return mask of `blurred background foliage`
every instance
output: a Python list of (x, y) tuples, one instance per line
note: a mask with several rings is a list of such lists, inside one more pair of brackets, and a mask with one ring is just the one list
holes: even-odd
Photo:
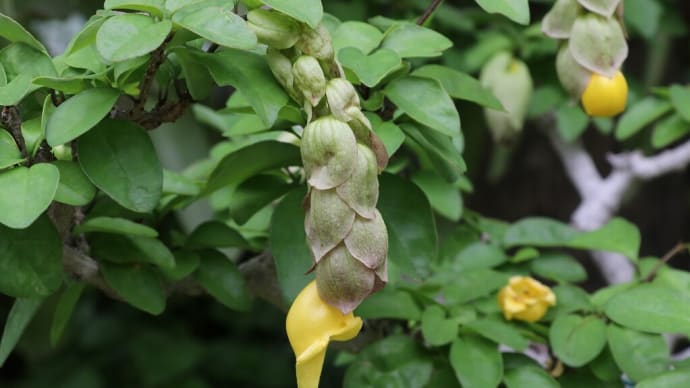
[[(90, 290), (83, 296), (61, 342), (52, 348), (48, 339), (51, 316), (58, 298), (45, 302), (15, 352), (0, 371), (0, 387), (68, 387), (81, 388), (116, 387), (288, 387), (293, 385), (293, 358), (283, 328), (284, 312), (257, 300), (250, 311), (242, 313), (231, 311), (207, 297), (172, 297), (164, 314), (155, 318)], [(512, 221), (527, 216), (547, 216), (566, 221), (580, 199), (563, 173), (546, 138), (528, 123), (520, 144), (508, 155), (495, 152), (479, 106), (465, 102), (457, 102), (462, 118), (466, 146), (464, 155), (475, 190), (464, 198), (465, 207), (486, 216)], [(476, 75), (486, 60), (499, 49), (513, 48), (528, 64), (535, 82), (536, 92), (529, 110), (532, 118), (555, 107), (566, 98), (558, 86), (554, 68), (555, 42), (543, 36), (537, 26), (520, 27), (502, 16), (485, 14), (472, 0), (446, 0), (431, 22), (431, 26), (452, 39), (454, 45), (440, 61), (454, 68)], [(680, 0), (625, 0), (625, 19), (630, 37), (631, 54), (625, 65), (633, 101), (654, 86), (690, 82), (690, 44), (686, 34), (690, 19), (690, 3)], [(641, 255), (663, 252), (676, 241), (687, 239), (689, 227), (687, 173), (662, 178), (640, 190), (620, 213), (639, 226), (644, 237)], [(20, 21), (40, 38), (54, 54), (59, 53), (91, 14), (99, 8), (101, 2), (90, 0), (0, 0), (0, 11)], [(191, 111), (182, 119), (152, 132), (163, 166), (177, 171), (208, 155), (210, 147), (221, 138), (219, 133), (196, 122)], [(429, 0), (361, 0), (347, 1), (323, 0), (325, 10), (341, 20), (366, 20), (378, 16), (395, 19), (416, 19), (428, 5)], [(602, 121), (584, 131), (584, 143), (603, 169), (605, 152), (641, 147), (649, 142), (642, 134), (619, 144), (608, 134), (612, 124)], [(210, 206), (199, 202), (168, 222), (178, 224), (189, 230), (213, 215)], [(342, 381), (344, 371), (327, 361), (321, 386), (336, 386)], [(530, 1), (533, 23), (537, 23), (553, 2), (548, 0)], [(224, 106), (229, 90), (217, 90), (206, 103), (217, 108)], [(0, 296), (0, 316), (6, 316), (13, 300)], [(441, 236), (452, 226), (439, 217)]]

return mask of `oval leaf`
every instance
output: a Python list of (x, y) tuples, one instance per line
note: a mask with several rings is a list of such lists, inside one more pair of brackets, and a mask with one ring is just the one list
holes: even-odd
[(67, 100), (58, 107), (48, 120), (46, 130), (46, 137), (48, 144), (54, 147), (68, 142), (75, 139), (92, 128), (108, 114), (119, 97), (119, 91), (109, 88), (94, 88), (86, 90)]
[(161, 166), (151, 140), (146, 131), (135, 124), (128, 122), (111, 120), (107, 119), (103, 121), (81, 138), (78, 145), (80, 163), (83, 170), (94, 184), (122, 206), (137, 212), (149, 212), (155, 208), (161, 195), (163, 175)]
[(211, 295), (228, 308), (244, 311), (248, 310), (250, 306), (250, 301), (249, 296), (245, 287), (245, 282), (236, 265), (221, 253), (213, 250), (209, 250), (201, 253), (200, 265), (195, 274), (194, 277)]
[(262, 3), (269, 6), (274, 9), (293, 17), (298, 20), (307, 24), (312, 28), (316, 28), (323, 16), (323, 8), (321, 0), (303, 0), (299, 1), (291, 0), (261, 0)]
[(460, 118), (453, 102), (448, 94), (442, 87), (438, 81), (414, 76), (408, 76), (396, 79), (387, 85), (384, 92), (390, 100), (413, 119), (433, 129), (450, 136), (460, 134)]
[(520, 24), (525, 25), (529, 24), (530, 16), (528, 0), (475, 0), (487, 13), (499, 13)]
[(638, 381), (658, 374), (668, 370), (671, 363), (669, 349), (662, 335), (645, 333), (611, 324), (608, 328), (607, 332), (609, 345), (614, 359), (617, 365), (634, 381)]
[(462, 336), (454, 341), (451, 347), (449, 357), (451, 365), (455, 372), (458, 379), (464, 388), (484, 388), (497, 387), (501, 381), (503, 372), (503, 361), (497, 345), (480, 337), (472, 336)]
[(147, 266), (139, 264), (127, 265), (112, 264), (107, 262), (102, 262), (100, 268), (106, 282), (128, 303), (137, 308), (150, 314), (157, 315), (161, 314), (165, 310), (166, 299), (161, 280), (155, 272)]
[(166, 38), (172, 29), (172, 23), (167, 20), (157, 23), (149, 16), (138, 14), (120, 14), (107, 19), (101, 26), (96, 35), (96, 47), (99, 53), (107, 60), (113, 62), (118, 62), (148, 54), (158, 48)]
[(59, 236), (55, 228), (47, 217), (42, 217), (26, 229), (16, 230), (0, 225), (0, 269), (0, 293), (15, 297), (36, 297), (49, 295), (58, 289), (62, 282), (63, 273), (62, 266), (62, 244)]
[(611, 298), (605, 307), (605, 312), (609, 318), (620, 324), (637, 330), (655, 333), (690, 333), (690, 317), (688, 313), (690, 306), (690, 299), (670, 288), (651, 284), (645, 284), (622, 292)]
[(606, 344), (606, 326), (602, 320), (595, 316), (590, 316), (584, 317), (576, 315), (560, 315), (553, 323), (550, 329), (549, 336), (550, 343), (553, 348), (555, 355), (567, 365), (574, 367), (579, 367), (587, 363), (595, 358), (602, 351)]
[(248, 50), (254, 48), (257, 44), (257, 39), (255, 34), (250, 30), (245, 21), (241, 17), (234, 13), (235, 3), (222, 0), (205, 0), (207, 1), (196, 2), (180, 9), (174, 14), (172, 19), (174, 23), (207, 39), (222, 46)]
[(6, 172), (0, 173), (0, 223), (10, 227), (19, 229), (28, 227), (48, 208), (54, 197), (58, 187), (59, 179), (59, 171), (54, 165), (42, 163), (34, 165), (30, 168), (22, 167), (17, 167)]
[(58, 168), (60, 175), (59, 185), (54, 199), (59, 202), (74, 206), (84, 206), (91, 202), (96, 195), (97, 189), (91, 182), (81, 169), (77, 163), (70, 161), (56, 161), (52, 163)]

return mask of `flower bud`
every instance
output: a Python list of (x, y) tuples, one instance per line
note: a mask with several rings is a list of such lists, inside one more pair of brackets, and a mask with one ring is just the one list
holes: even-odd
[(309, 246), (316, 264), (330, 251), (343, 241), (351, 231), (355, 218), (355, 213), (337, 194), (334, 190), (312, 190), (310, 194), (310, 206), (306, 213), (305, 222), (305, 230)]
[(625, 108), (627, 101), (628, 87), (624, 76), (619, 70), (614, 77), (609, 78), (595, 73), (591, 76), (590, 80), (581, 98), (583, 107), (588, 115), (595, 117), (609, 117), (614, 116), (622, 112)]
[(480, 80), (483, 86), (491, 91), (503, 105), (505, 112), (491, 109), (484, 109), (486, 121), (495, 141), (501, 143), (510, 143), (518, 136), (522, 129), (533, 88), (531, 76), (527, 67), (521, 60), (512, 57), (507, 51), (495, 55), (483, 68), (480, 75)]
[[(386, 226), (380, 213), (375, 209), (374, 218), (368, 219), (356, 217), (352, 230), (345, 240), (345, 246), (353, 257), (358, 260), (368, 268), (376, 271), (382, 268), (387, 258), (388, 250), (388, 238)], [(387, 282), (387, 273), (380, 273), (380, 281)]]
[(549, 307), (556, 305), (556, 297), (550, 288), (530, 277), (514, 276), (510, 278), (508, 285), (501, 289), (497, 296), (499, 305), (506, 319), (510, 320), (515, 319), (530, 322), (536, 322), (544, 316)]
[(546, 36), (556, 39), (565, 39), (569, 38), (571, 30), (581, 8), (577, 1), (578, 0), (557, 0), (549, 12), (544, 17), (542, 23), (542, 30)]
[(615, 18), (607, 18), (594, 14), (588, 13), (577, 18), (571, 31), (569, 42), (570, 53), (578, 64), (592, 72), (612, 77), (621, 66), (628, 54), (628, 46), (621, 26)]
[(306, 126), (302, 138), (301, 151), (303, 163), (307, 174), (309, 184), (318, 190), (327, 190), (340, 185), (352, 175), (357, 161), (357, 145), (355, 137), (349, 126), (345, 123), (336, 119), (332, 116), (326, 116), (312, 122)]
[(335, 117), (340, 120), (348, 123), (353, 117), (347, 112), (353, 109), (359, 111), (361, 114), (359, 97), (358, 96), (353, 85), (348, 81), (342, 78), (334, 78), (329, 81), (326, 88), (326, 95), (330, 110)]
[(286, 49), (292, 47), (297, 42), (300, 37), (300, 27), (297, 21), (290, 17), (273, 10), (269, 10), (258, 8), (251, 11), (247, 14), (247, 24), (256, 34), (259, 42), (267, 45), (270, 47), (278, 49)]
[(579, 65), (571, 55), (567, 42), (559, 51), (556, 60), (556, 69), (559, 80), (566, 91), (575, 99), (580, 99), (581, 96), (589, 81), (591, 72)]
[(275, 77), (288, 93), (294, 100), (301, 103), (303, 99), (302, 95), (294, 89), (294, 76), (292, 72), (292, 64), (288, 57), (284, 55), (279, 51), (275, 49), (269, 48), (266, 53), (266, 57), (268, 65)]
[(341, 244), (331, 251), (319, 263), (316, 268), (316, 281), (320, 297), (329, 304), (339, 309), (344, 314), (351, 312), (368, 296), (374, 292), (375, 282), (375, 272), (367, 267), (349, 253), (345, 246)]
[(293, 65), (292, 71), (297, 89), (301, 91), (305, 98), (309, 101), (312, 106), (317, 106), (324, 96), (326, 91), (326, 79), (324, 74), (317, 59), (312, 56), (307, 56), (303, 55), (298, 58)]
[(376, 205), (378, 198), (379, 189), (378, 176), (378, 167), (376, 157), (370, 148), (358, 143), (358, 151), (356, 164), (352, 176), (336, 189), (339, 196), (360, 216), (369, 219), (374, 219), (376, 212)]
[(589, 11), (593, 12), (605, 17), (610, 18), (622, 0), (577, 0), (581, 5)]
[(286, 329), (289, 340), (296, 357), (297, 388), (309, 388), (318, 387), (327, 347), (330, 340), (341, 341), (347, 341), (357, 336), (362, 326), (362, 320), (351, 313), (345, 314), (323, 301), (318, 292), (316, 282), (312, 281), (300, 292), (292, 304), (286, 318)]
[(316, 29), (305, 29), (297, 43), (296, 46), (303, 54), (312, 56), (320, 60), (332, 60), (334, 57), (334, 53), (330, 35), (327, 29), (321, 24), (319, 24)]

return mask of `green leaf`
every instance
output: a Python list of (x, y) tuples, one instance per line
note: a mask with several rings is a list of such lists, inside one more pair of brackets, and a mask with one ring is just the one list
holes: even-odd
[(284, 178), (271, 175), (258, 175), (248, 179), (239, 185), (233, 193), (229, 208), (230, 215), (240, 225), (245, 224), (254, 214), (280, 197), (288, 192), (294, 186), (286, 182)]
[(119, 96), (119, 91), (109, 88), (93, 88), (84, 91), (62, 103), (48, 119), (46, 130), (46, 137), (50, 146), (55, 146), (67, 143), (83, 134), (92, 128), (102, 120), (112, 109)]
[(510, 369), (505, 371), (504, 381), (507, 388), (559, 388), (560, 386), (557, 381), (552, 378), (542, 367), (530, 365)]
[(458, 323), (451, 319), (447, 319), (445, 311), (439, 306), (435, 305), (431, 305), (425, 309), (421, 317), (421, 326), (422, 334), (426, 342), (432, 346), (441, 346), (451, 342), (458, 336)]
[(380, 176), (380, 187), (379, 208), (388, 229), (389, 241), (389, 262), (398, 267), (405, 273), (413, 276), (422, 274), (428, 271), (429, 262), (437, 257), (437, 235), (433, 215), (427, 199), (422, 191), (410, 182), (392, 175), (384, 174)]
[(586, 364), (595, 358), (602, 351), (606, 344), (606, 326), (602, 320), (595, 316), (590, 316), (584, 317), (570, 314), (572, 315), (559, 315), (552, 324), (549, 333), (549, 340), (556, 356), (566, 364), (573, 367), (579, 367)]
[(391, 121), (382, 122), (384, 121), (376, 122), (372, 120), (373, 130), (383, 143), (389, 156), (393, 156), (403, 143), (406, 136), (400, 128)]
[(638, 32), (647, 40), (652, 40), (656, 35), (659, 28), (661, 17), (664, 12), (664, 8), (658, 0), (625, 0), (625, 6), (624, 19), (625, 25), (630, 27)]
[(528, 25), (530, 21), (530, 14), (528, 2), (527, 0), (476, 0), (477, 4), (489, 13), (498, 13), (503, 15), (515, 22), (524, 25)]
[(224, 223), (219, 221), (208, 221), (198, 226), (189, 236), (186, 243), (188, 247), (196, 249), (199, 248), (225, 248), (230, 247), (249, 248), (249, 243), (243, 238), (241, 234)]
[(616, 363), (629, 377), (635, 381), (639, 381), (660, 374), (669, 369), (671, 361), (669, 356), (670, 352), (663, 337), (658, 334), (653, 334), (645, 333), (612, 324), (608, 326), (607, 332), (609, 345), (614, 359)]
[(482, 86), (478, 80), (468, 74), (460, 72), (445, 66), (431, 64), (423, 66), (415, 70), (411, 75), (435, 79), (440, 82), (443, 87), (452, 98), (460, 99), (474, 102), (482, 106), (498, 110), (503, 110), (503, 106), (493, 94)]
[(118, 62), (145, 55), (157, 49), (166, 39), (172, 28), (172, 24), (168, 19), (157, 23), (149, 16), (131, 13), (113, 16), (107, 19), (98, 30), (96, 37), (96, 48), (103, 58), (112, 62)]
[(356, 310), (355, 315), (367, 319), (382, 319), (419, 320), (422, 314), (420, 309), (410, 294), (402, 290), (397, 290), (389, 286), (369, 296)]
[(454, 341), (450, 350), (449, 359), (458, 379), (464, 388), (484, 388), (497, 387), (501, 381), (503, 373), (503, 361), (497, 345), (480, 337), (464, 335)]
[(46, 53), (24, 43), (14, 43), (1, 49), (0, 52), (0, 67), (3, 67), (8, 84), (0, 87), (0, 106), (6, 106), (17, 105), (26, 95), (41, 87), (32, 83), (33, 78), (43, 76), (56, 76), (56, 71), (52, 59)]
[(270, 243), (271, 251), (275, 259), (276, 271), (280, 286), (286, 301), (291, 302), (313, 277), (304, 275), (314, 263), (306, 241), (306, 236), (304, 230), (304, 222), (305, 212), (301, 204), (306, 194), (305, 188), (297, 188), (286, 195), (276, 207), (271, 218)]
[(404, 123), (400, 127), (408, 137), (408, 142), (412, 140), (421, 147), (420, 153), (428, 157), (431, 165), (447, 182), (456, 182), (467, 169), (464, 161), (461, 155), (461, 150), (456, 146), (459, 136), (450, 137), (433, 130), (408, 123)]
[(559, 282), (570, 282), (574, 283), (583, 281), (587, 279), (587, 273), (584, 267), (574, 257), (561, 253), (544, 253), (537, 258), (530, 262), (530, 267), (532, 272), (541, 277)]
[(566, 243), (574, 238), (579, 232), (571, 227), (558, 221), (546, 218), (536, 217), (521, 220), (511, 225), (506, 232), (504, 238), (504, 243), (507, 247), (511, 247), (521, 245), (529, 245), (537, 247), (549, 247), (566, 245)]
[(460, 118), (453, 102), (450, 97), (438, 81), (414, 76), (398, 78), (387, 85), (384, 92), (389, 99), (404, 112), (415, 120), (433, 129), (450, 136), (460, 134)]
[(60, 171), (59, 184), (54, 199), (59, 202), (74, 206), (84, 206), (90, 203), (95, 197), (97, 190), (81, 169), (77, 163), (70, 161), (62, 161), (58, 160), (51, 163)]
[(18, 298), (14, 302), (4, 326), (2, 337), (0, 341), (0, 366), (1, 368), (15, 347), (22, 335), (24, 331), (35, 315), (44, 300), (43, 298)]
[(662, 148), (676, 141), (690, 133), (690, 123), (683, 119), (677, 112), (664, 119), (655, 126), (652, 135), (652, 145), (656, 148)]
[(687, 108), (690, 104), (690, 88), (678, 85), (672, 85), (669, 90), (670, 94), (671, 100), (673, 107), (676, 111), (685, 121), (690, 122), (690, 113)]
[(453, 268), (459, 271), (468, 271), (476, 269), (491, 268), (499, 265), (508, 260), (508, 258), (503, 250), (495, 246), (481, 242), (477, 242), (469, 245), (463, 249), (453, 258), (451, 258)]
[(9, 132), (5, 130), (0, 127), (0, 169), (4, 169), (6, 168), (22, 162), (24, 160), (20, 151), (13, 137)]
[(232, 86), (238, 89), (248, 100), (255, 112), (262, 120), (267, 127), (272, 126), (278, 117), (278, 113), (288, 103), (288, 97), (285, 91), (276, 81), (263, 56), (250, 52), (232, 49), (228, 49), (212, 54), (194, 51), (190, 51), (191, 56), (198, 62), (208, 68), (213, 78), (219, 86)]
[(620, 253), (635, 261), (637, 260), (641, 241), (640, 233), (637, 227), (633, 224), (622, 218), (614, 218), (601, 228), (594, 231), (579, 234), (568, 241), (566, 245), (570, 247), (582, 249), (607, 251)]
[(160, 17), (164, 16), (165, 10), (164, 0), (106, 0), (103, 7), (108, 10), (112, 9), (121, 10), (130, 10), (146, 12), (152, 14), (153, 16)]
[(444, 51), (452, 46), (452, 41), (436, 31), (414, 24), (406, 23), (396, 25), (387, 31), (381, 47), (393, 50), (399, 54), (401, 58), (430, 57), (436, 57), (442, 55)]
[(430, 171), (421, 171), (412, 175), (412, 180), (425, 194), (434, 210), (444, 217), (452, 221), (458, 221), (462, 214), (462, 198), (460, 194), (460, 190), (454, 185), (449, 183), (435, 173)]
[(666, 388), (685, 388), (690, 380), (690, 369), (681, 369), (669, 372), (639, 382), (636, 386), (636, 388), (657, 388), (661, 387)]
[(637, 330), (655, 333), (690, 333), (690, 316), (687, 311), (690, 304), (690, 298), (670, 288), (652, 284), (644, 284), (622, 292), (611, 298), (605, 307), (605, 312), (609, 318), (620, 324)]
[(138, 264), (123, 265), (117, 264), (112, 264), (108, 262), (101, 262), (100, 268), (105, 280), (126, 302), (139, 309), (153, 315), (159, 315), (164, 311), (166, 302), (166, 296), (159, 276), (149, 266)]
[(196, 271), (200, 264), (200, 257), (197, 253), (187, 250), (181, 250), (174, 253), (175, 263), (175, 267), (169, 268), (161, 267), (161, 270), (167, 278), (173, 281), (180, 281), (195, 271)]
[(209, 250), (201, 252), (201, 258), (199, 267), (193, 276), (205, 290), (225, 306), (234, 310), (247, 311), (250, 307), (250, 299), (246, 289), (244, 280), (235, 264), (221, 253), (214, 250)]
[(123, 234), (96, 232), (92, 232), (89, 236), (89, 241), (91, 248), (91, 254), (101, 260), (105, 260), (117, 264), (144, 264), (148, 263), (156, 265), (163, 268), (172, 269), (175, 265), (174, 257), (165, 244), (154, 238)]
[(46, 54), (49, 53), (48, 52), (44, 45), (39, 41), (19, 23), (3, 13), (0, 13), (0, 36), (11, 42), (20, 42), (28, 45)]
[(25, 142), (27, 153), (33, 157), (35, 156), (40, 148), (41, 144), (45, 138), (45, 130), (43, 120), (42, 118), (37, 117), (35, 118), (23, 121), (21, 125), (21, 132)]
[(672, 106), (668, 101), (651, 97), (647, 97), (629, 108), (621, 117), (616, 128), (615, 134), (618, 140), (625, 140), (629, 138), (657, 119), (671, 110)]
[(589, 295), (582, 288), (566, 284), (561, 284), (554, 287), (552, 290), (556, 296), (557, 305), (549, 309), (547, 314), (546, 319), (551, 319), (560, 315), (572, 312), (588, 312), (594, 309), (593, 308)]
[(247, 50), (254, 48), (257, 44), (257, 40), (256, 36), (241, 17), (233, 12), (235, 6), (234, 2), (230, 2), (223, 0), (204, 0), (184, 7), (176, 11), (173, 16), (172, 21), (176, 24), (186, 29), (191, 31), (208, 40), (223, 46)]
[(316, 28), (323, 16), (323, 11), (322, 2), (319, 0), (303, 0), (299, 1), (289, 0), (261, 0), (262, 3), (269, 6), (274, 9), (286, 14), (298, 20), (307, 24), (312, 28)]
[(63, 291), (57, 304), (50, 329), (50, 341), (52, 346), (55, 347), (58, 343), (70, 319), (82, 293), (85, 287), (85, 283), (78, 282), (71, 284)]
[(135, 236), (150, 237), (154, 238), (158, 236), (158, 232), (154, 229), (150, 227), (124, 218), (104, 217), (93, 217), (95, 218), (90, 218), (81, 224), (75, 227), (74, 232), (76, 234), (94, 232), (98, 232), (118, 234)]
[(523, 351), (528, 347), (530, 342), (524, 337), (516, 327), (506, 322), (502, 317), (490, 316), (467, 323), (466, 326), (486, 338), (498, 344), (502, 344), (508, 346), (517, 351)]
[(95, 185), (122, 206), (137, 212), (150, 212), (155, 208), (161, 195), (163, 175), (161, 166), (151, 140), (146, 131), (133, 123), (106, 119), (80, 138), (78, 145), (79, 159), (82, 169)]
[(224, 187), (235, 187), (249, 178), (267, 170), (283, 167), (299, 165), (301, 161), (299, 148), (291, 144), (274, 141), (261, 141), (235, 151), (229, 154), (222, 159), (212, 173), (208, 180), (205, 192), (210, 193)]
[(358, 49), (364, 54), (368, 54), (378, 47), (383, 38), (383, 34), (375, 27), (367, 23), (356, 21), (347, 21), (340, 24), (332, 35), (332, 42), (334, 50), (337, 54), (342, 48), (349, 47), (353, 47)]
[(342, 49), (338, 53), (338, 60), (342, 66), (350, 70), (355, 73), (361, 82), (370, 87), (376, 86), (387, 76), (393, 72), (401, 68), (402, 64), (401, 58), (395, 51), (385, 48), (379, 49), (367, 55), (355, 47), (347, 47)]
[(456, 274), (439, 274), (436, 276), (452, 276), (452, 282), (448, 281), (442, 292), (446, 302), (449, 305), (456, 305), (463, 304), (475, 299), (486, 296), (508, 283), (509, 274), (487, 269), (476, 269), (478, 270), (466, 271)]
[(589, 118), (578, 105), (563, 104), (556, 112), (556, 121), (558, 130), (561, 135), (566, 141), (571, 142), (578, 138), (585, 130), (589, 122)]
[(0, 223), (10, 227), (19, 229), (28, 227), (47, 209), (53, 200), (58, 187), (59, 179), (59, 171), (55, 166), (41, 162), (29, 168), (19, 167), (0, 173)]
[(49, 295), (58, 289), (62, 281), (62, 244), (59, 236), (55, 228), (46, 216), (40, 218), (26, 229), (11, 229), (0, 225), (0, 274), (0, 293), (15, 297), (36, 297)]

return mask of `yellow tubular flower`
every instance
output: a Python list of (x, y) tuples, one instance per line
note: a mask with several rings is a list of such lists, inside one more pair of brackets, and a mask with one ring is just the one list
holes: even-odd
[(582, 104), (587, 114), (596, 117), (609, 117), (614, 116), (622, 112), (625, 108), (627, 102), (628, 86), (625, 78), (622, 73), (619, 71), (611, 78), (595, 73), (593, 73), (588, 84), (581, 97)]
[(355, 317), (352, 312), (344, 314), (338, 309), (327, 304), (320, 298), (315, 281), (311, 281), (297, 296), (289, 310), (286, 321), (286, 328), (289, 340), (296, 357), (296, 372), (298, 388), (314, 388), (318, 387), (327, 347), (330, 340), (347, 341), (357, 336), (362, 326), (362, 321), (359, 317)]
[(549, 307), (556, 305), (556, 297), (550, 288), (530, 277), (515, 276), (510, 278), (508, 285), (501, 289), (498, 295), (498, 303), (506, 319), (510, 320), (515, 319), (530, 322), (536, 322), (544, 316)]

